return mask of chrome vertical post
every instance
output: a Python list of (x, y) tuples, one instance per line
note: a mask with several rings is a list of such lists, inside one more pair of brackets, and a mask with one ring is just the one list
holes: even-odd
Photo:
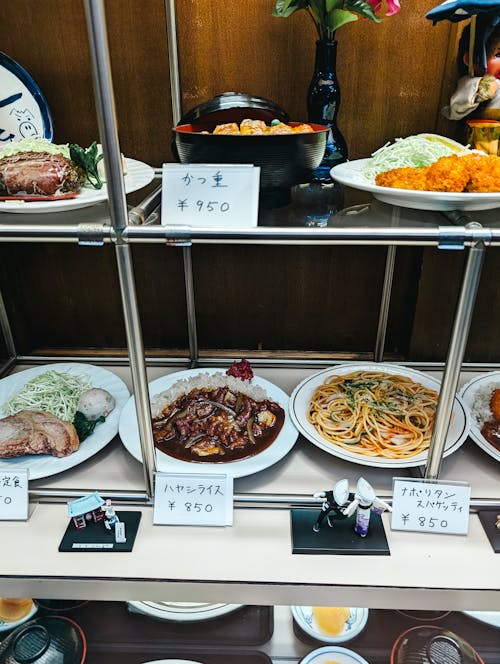
[[(463, 278), (448, 351), (440, 392), (433, 433), (429, 450), (425, 472), (425, 479), (436, 479), (439, 475), (447, 435), (451, 420), (455, 395), (457, 388), (471, 322), (484, 259), (485, 245), (484, 240), (479, 240), (470, 248)], [(467, 228), (481, 228), (480, 224), (474, 223), (467, 224)]]
[[(388, 320), (390, 305), (393, 282), (394, 271), (396, 252), (396, 245), (390, 245), (387, 249), (385, 266), (384, 279), (380, 304), (377, 334), (374, 352), (374, 360), (379, 363), (383, 360), (386, 338)], [(400, 215), (400, 207), (394, 206), (391, 215), (392, 226), (399, 226)]]
[(197, 337), (196, 312), (195, 304), (194, 285), (192, 262), (192, 254), (191, 247), (183, 247), (183, 257), (187, 314), (189, 347), (190, 355), (190, 366), (194, 368), (197, 364), (199, 353)]
[(176, 28), (176, 23), (175, 0), (165, 0), (168, 44), (170, 80), (173, 125), (176, 126), (180, 121), (182, 114), (182, 110), (180, 84), (179, 71), (178, 50), (178, 46)]
[(148, 496), (154, 495), (154, 475), (156, 467), (146, 369), (144, 361), (144, 351), (137, 302), (130, 245), (125, 243), (121, 234), (128, 221), (128, 214), (117, 127), (112, 79), (103, 0), (84, 0), (89, 37), (97, 115), (104, 155), (111, 219), (117, 234), (115, 247), (131, 372), (137, 414), (146, 489)]

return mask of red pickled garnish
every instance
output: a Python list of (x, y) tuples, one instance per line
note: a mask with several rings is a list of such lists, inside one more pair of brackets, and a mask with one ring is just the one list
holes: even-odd
[(240, 361), (232, 363), (226, 373), (228, 376), (232, 376), (240, 379), (250, 381), (254, 375), (250, 363), (244, 359)]

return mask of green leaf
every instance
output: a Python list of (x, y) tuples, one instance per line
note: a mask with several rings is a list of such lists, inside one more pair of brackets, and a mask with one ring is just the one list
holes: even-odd
[(309, 0), (277, 0), (272, 16), (281, 17), (285, 18), (291, 15), (297, 11), (301, 9), (306, 9), (309, 5)]
[(348, 11), (341, 9), (333, 9), (328, 16), (328, 29), (333, 32), (337, 30), (340, 27), (350, 22), (358, 20), (358, 16)]
[(362, 16), (363, 17), (376, 22), (380, 22), (383, 20), (377, 17), (374, 12), (373, 7), (365, 0), (344, 0), (344, 9), (353, 12)]
[(337, 8), (341, 8), (343, 3), (343, 0), (326, 0), (325, 4), (326, 10), (327, 13), (331, 12), (333, 9)]

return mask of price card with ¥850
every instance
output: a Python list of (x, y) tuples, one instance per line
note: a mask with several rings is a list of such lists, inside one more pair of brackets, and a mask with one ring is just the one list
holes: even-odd
[(6, 471), (4, 470), (0, 472), (0, 520), (28, 520), (28, 507), (29, 503), (28, 494), (28, 469), (17, 469), (14, 471)]
[(470, 485), (465, 482), (459, 482), (404, 478), (393, 478), (393, 496), (391, 526), (393, 530), (403, 530), (434, 533), (464, 535), (468, 533), (470, 498)]
[(155, 490), (153, 522), (157, 525), (227, 526), (233, 524), (233, 478), (225, 475), (207, 474), (184, 474), (162, 473), (158, 472), (155, 476)]
[(161, 212), (163, 225), (182, 225), (198, 227), (252, 227), (257, 225), (259, 196), (260, 168), (247, 164), (163, 164), (162, 207)]

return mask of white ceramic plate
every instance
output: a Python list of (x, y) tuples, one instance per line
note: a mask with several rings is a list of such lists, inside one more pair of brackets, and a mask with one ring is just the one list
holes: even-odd
[(353, 651), (340, 646), (330, 645), (315, 650), (306, 655), (300, 662), (300, 664), (327, 664), (335, 660), (335, 664), (368, 664), (368, 662), (362, 657)]
[(41, 137), (52, 140), (53, 134), (52, 119), (48, 105), (40, 89), (29, 73), (16, 62), (0, 51), (0, 138), (4, 147), (8, 142), (15, 142), (28, 137)]
[(483, 623), (500, 629), (500, 611), (483, 612), (481, 611), (465, 611), (464, 614), (479, 621)]
[(0, 411), (6, 401), (23, 387), (25, 383), (48, 370), (52, 370), (87, 376), (93, 387), (100, 387), (110, 392), (116, 401), (116, 406), (103, 423), (97, 425), (93, 433), (81, 443), (78, 450), (66, 457), (58, 458), (48, 455), (28, 455), (12, 458), (0, 458), (0, 470), (29, 469), (29, 480), (48, 477), (78, 465), (95, 454), (107, 445), (117, 433), (120, 414), (123, 407), (129, 397), (129, 391), (124, 382), (113, 373), (103, 368), (92, 365), (80, 363), (59, 363), (57, 364), (43, 365), (10, 375), (0, 381)]
[[(278, 403), (285, 410), (285, 418), (283, 426), (277, 437), (271, 445), (255, 456), (228, 462), (209, 462), (183, 461), (172, 457), (156, 449), (157, 470), (161, 472), (184, 473), (204, 473), (211, 472), (220, 473), (235, 478), (251, 475), (267, 468), (281, 460), (292, 448), (296, 441), (298, 434), (288, 414), (289, 397), (283, 390), (266, 380), (254, 375), (251, 384), (259, 386), (264, 390), (268, 398)], [(142, 458), (134, 396), (132, 396), (126, 404), (122, 412), (119, 425), (119, 434), (126, 448), (137, 460), (142, 462)], [(149, 385), (149, 393), (151, 397), (171, 387), (176, 381), (203, 373), (225, 373), (225, 369), (204, 369), (190, 369), (167, 375), (153, 381)]]
[(292, 606), (291, 611), (294, 619), (300, 628), (307, 634), (313, 638), (326, 643), (334, 644), (343, 643), (353, 639), (362, 632), (366, 625), (368, 618), (368, 609), (364, 608), (349, 608), (350, 614), (341, 633), (334, 635), (324, 633), (316, 623), (312, 606)]
[(37, 613), (38, 609), (36, 604), (32, 603), (32, 606), (28, 614), (20, 620), (11, 622), (4, 621), (0, 619), (0, 633), (3, 632), (12, 630), (24, 623), (28, 621)]
[[(356, 371), (375, 371), (405, 376), (426, 387), (440, 392), (440, 382), (427, 374), (404, 366), (378, 363), (365, 363), (363, 364), (341, 365), (325, 369), (308, 377), (297, 386), (290, 397), (290, 415), (295, 425), (304, 436), (312, 443), (330, 454), (346, 460), (366, 466), (390, 468), (404, 468), (425, 465), (427, 457), (427, 451), (406, 459), (392, 459), (365, 456), (328, 442), (317, 431), (307, 420), (306, 413), (314, 390), (324, 382), (330, 375), (342, 375)], [(459, 397), (455, 397), (452, 418), (445, 446), (444, 456), (448, 456), (457, 450), (467, 438), (470, 426), (470, 416)]]
[(160, 602), (146, 601), (131, 601), (127, 603), (129, 611), (138, 613), (162, 620), (176, 622), (199, 622), (216, 618), (229, 614), (241, 608), (244, 605), (234, 604), (185, 603)]
[(365, 177), (364, 170), (370, 159), (360, 159), (337, 165), (331, 169), (331, 175), (333, 179), (346, 186), (372, 193), (375, 198), (389, 204), (414, 209), (440, 211), (461, 210), (468, 211), (492, 209), (500, 206), (500, 192), (484, 193), (464, 193), (419, 191), (377, 186), (374, 181)]
[(472, 379), (465, 385), (461, 388), (460, 395), (465, 405), (469, 409), (471, 416), (470, 418), (471, 422), (469, 434), (473, 441), (489, 455), (500, 462), (500, 452), (483, 437), (480, 430), (483, 422), (479, 423), (473, 413), (473, 409), (477, 391), (486, 387), (491, 384), (500, 389), (500, 372), (488, 372)]
[[(37, 213), (60, 212), (78, 209), (94, 205), (107, 200), (108, 196), (107, 187), (105, 183), (100, 190), (87, 186), (82, 188), (81, 192), (75, 198), (56, 201), (35, 201), (31, 202), (19, 201), (0, 201), (0, 212), (19, 213)], [(125, 182), (125, 189), (127, 194), (143, 188), (151, 182), (154, 177), (154, 169), (148, 165), (142, 162), (128, 158), (126, 159), (127, 169), (127, 173), (124, 178)]]

